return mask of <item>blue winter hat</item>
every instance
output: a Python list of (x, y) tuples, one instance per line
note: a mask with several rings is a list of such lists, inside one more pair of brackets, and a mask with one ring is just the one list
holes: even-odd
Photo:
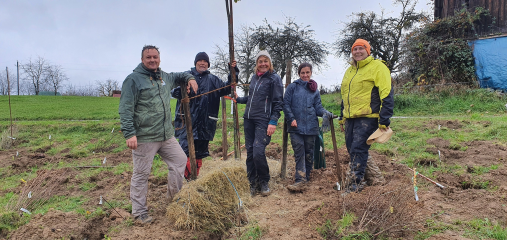
[(210, 67), (210, 63), (208, 55), (204, 52), (199, 52), (196, 56), (194, 62), (194, 67), (198, 61), (201, 60), (205, 60), (208, 64), (208, 68)]

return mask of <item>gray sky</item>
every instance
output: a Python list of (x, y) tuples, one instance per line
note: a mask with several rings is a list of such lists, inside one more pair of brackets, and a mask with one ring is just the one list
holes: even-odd
[[(31, 57), (42, 56), (53, 64), (62, 66), (73, 85), (81, 86), (93, 84), (98, 80), (114, 79), (122, 82), (140, 61), (142, 48), (146, 43), (158, 46), (161, 52), (161, 68), (165, 71), (184, 71), (193, 66), (193, 61), (197, 52), (204, 51), (210, 55), (216, 42), (222, 46), (228, 38), (225, 0), (188, 0), (184, 1), (130, 0), (71, 0), (2, 0), (0, 11), (0, 69), (5, 72), (5, 67), (9, 67), (9, 71), (15, 72), (16, 59), (23, 63)], [(244, 24), (250, 26), (254, 24), (260, 25), (265, 18), (271, 23), (276, 21), (283, 22), (285, 17), (294, 17), (296, 22), (311, 26), (317, 40), (331, 43), (336, 39), (338, 31), (343, 27), (342, 23), (349, 21), (349, 17), (353, 12), (370, 11), (380, 12), (382, 7), (390, 14), (397, 16), (399, 8), (394, 7), (391, 0), (369, 0), (355, 1), (321, 0), (311, 1), (289, 0), (243, 0), (233, 5), (235, 30)], [(331, 54), (328, 58), (329, 68), (312, 76), (318, 83), (328, 87), (340, 82), (347, 64)], [(416, 9), (430, 11), (429, 0), (420, 0)]]

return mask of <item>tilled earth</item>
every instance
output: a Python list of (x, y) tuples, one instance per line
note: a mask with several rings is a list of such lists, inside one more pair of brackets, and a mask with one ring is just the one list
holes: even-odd
[[(314, 170), (311, 181), (305, 185), (304, 190), (298, 193), (289, 192), (285, 187), (293, 183), (294, 159), (289, 157), (287, 167), (287, 178), (281, 179), (279, 175), (281, 146), (272, 143), (268, 148), (272, 177), (270, 184), (272, 194), (267, 197), (255, 196), (247, 203), (247, 212), (250, 223), (259, 225), (262, 230), (262, 239), (323, 239), (323, 227), (328, 220), (334, 222), (342, 217), (345, 212), (354, 212), (359, 217), (355, 225), (362, 224), (363, 229), (386, 229), (381, 234), (393, 238), (412, 239), (418, 231), (425, 231), (425, 220), (432, 219), (450, 224), (458, 220), (467, 221), (477, 218), (487, 218), (494, 222), (507, 223), (507, 173), (504, 164), (507, 159), (507, 150), (504, 145), (483, 141), (467, 142), (458, 147), (449, 145), (449, 141), (439, 138), (427, 140), (428, 147), (426, 151), (437, 156), (440, 151), (440, 161), (419, 159), (421, 165), (439, 164), (464, 166), (467, 170), (459, 174), (448, 172), (437, 172), (435, 180), (447, 188), (443, 190), (418, 177), (418, 202), (415, 201), (411, 179), (413, 172), (390, 157), (370, 151), (385, 176), (387, 183), (381, 186), (367, 186), (363, 192), (342, 196), (343, 191), (333, 189), (337, 181), (335, 160), (332, 151), (326, 150), (327, 168)], [(234, 227), (224, 234), (205, 232), (176, 230), (166, 218), (166, 179), (150, 177), (148, 201), (150, 213), (156, 221), (149, 225), (128, 224), (122, 217), (129, 217), (130, 213), (122, 209), (111, 210), (108, 206), (98, 204), (101, 196), (110, 201), (128, 201), (131, 172), (114, 175), (107, 170), (88, 178), (76, 178), (84, 169), (69, 167), (65, 173), (67, 180), (53, 190), (52, 194), (71, 197), (83, 195), (89, 200), (82, 207), (91, 212), (102, 206), (108, 214), (95, 217), (87, 217), (75, 212), (62, 212), (51, 208), (45, 215), (35, 214), (29, 223), (10, 233), (9, 239), (102, 239), (106, 236), (115, 239), (238, 239), (251, 225)], [(8, 174), (12, 175), (30, 171), (35, 166), (41, 167), (48, 164), (76, 160), (64, 153), (50, 157), (45, 154), (46, 148), (31, 152), (25, 149), (19, 149), (0, 152), (0, 167), (11, 166)], [(107, 157), (108, 167), (131, 162), (131, 152), (126, 150), (119, 153), (101, 153), (100, 157)], [(459, 230), (449, 230), (432, 237), (432, 239), (463, 239)], [(218, 155), (214, 158), (205, 160), (201, 175), (207, 174), (207, 165), (222, 164)], [(342, 169), (347, 169), (348, 155), (343, 148), (338, 150)], [(91, 182), (97, 185), (87, 192), (75, 187), (84, 182)], [(459, 123), (451, 122), (433, 122), (429, 124), (460, 128)], [(391, 208), (391, 215), (370, 209), (373, 206)], [(488, 167), (498, 165), (497, 169), (478, 175), (479, 167)], [(1, 196), (12, 191), (19, 193), (23, 191), (23, 184), (14, 189), (0, 191)], [(380, 216), (384, 218), (384, 222), (364, 221)], [(488, 190), (483, 189), (476, 182), (488, 182)], [(395, 193), (390, 200), (383, 198), (384, 193)], [(339, 238), (329, 233), (327, 239)], [(12, 160), (17, 151), (19, 155), (16, 161)]]

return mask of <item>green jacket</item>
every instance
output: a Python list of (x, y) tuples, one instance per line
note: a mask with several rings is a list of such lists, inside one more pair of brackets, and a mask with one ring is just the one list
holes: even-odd
[(343, 78), (341, 87), (342, 103), (340, 119), (347, 118), (358, 118), (363, 117), (379, 119), (379, 127), (385, 127), (390, 125), (390, 119), (393, 114), (394, 103), (390, 71), (382, 61), (374, 59), (371, 55), (365, 59), (358, 62), (357, 67), (353, 65), (348, 68)]
[(146, 70), (141, 62), (123, 82), (119, 108), (119, 112), (121, 124), (121, 130), (126, 140), (136, 135), (138, 142), (155, 142), (164, 141), (174, 136), (174, 130), (171, 122), (170, 95), (170, 91), (182, 83), (188, 83), (189, 80), (195, 79), (191, 74), (182, 72), (176, 73), (168, 73), (164, 72), (159, 69), (156, 73)]

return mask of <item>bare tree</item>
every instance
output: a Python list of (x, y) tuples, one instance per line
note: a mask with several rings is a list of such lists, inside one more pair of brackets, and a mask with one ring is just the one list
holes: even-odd
[(61, 95), (72, 96), (98, 96), (96, 89), (96, 86), (91, 85), (81, 86), (77, 86), (70, 84), (65, 86), (65, 90), (63, 94)]
[(41, 90), (41, 87), (44, 83), (44, 76), (50, 66), (49, 61), (48, 61), (42, 57), (38, 56), (35, 60), (29, 59), (28, 63), (23, 64), (19, 64), (25, 76), (24, 78), (32, 83), (34, 91), (35, 91), (35, 95), (38, 95)]
[(19, 89), (20, 95), (33, 95), (35, 92), (33, 88), (33, 83), (32, 85), (31, 81), (23, 80), (19, 82), (21, 83), (20, 84)]
[(119, 89), (119, 82), (116, 80), (108, 79), (104, 81), (96, 81), (98, 94), (99, 96), (103, 96), (112, 97), (113, 95), (113, 91)]
[(50, 65), (46, 70), (45, 77), (44, 81), (47, 88), (51, 88), (51, 92), (52, 90), (56, 96), (58, 92), (63, 86), (63, 82), (67, 81), (68, 79), (61, 66), (57, 65)]
[(287, 60), (292, 60), (294, 70), (291, 72), (296, 76), (297, 72), (296, 70), (299, 65), (304, 62), (312, 63), (314, 72), (326, 67), (326, 57), (329, 53), (325, 42), (320, 42), (316, 40), (314, 30), (310, 30), (310, 25), (304, 26), (295, 22), (293, 18), (287, 17), (284, 23), (276, 23), (279, 27), (274, 26), (270, 24), (265, 20), (263, 25), (255, 27), (254, 32), (251, 37), (260, 49), (268, 50), (271, 56), (275, 71), (279, 73), (282, 79), (286, 73), (286, 64)]
[[(4, 69), (4, 71), (0, 71), (0, 95), (7, 95), (8, 93), (8, 89), (7, 74)], [(9, 74), (10, 85), (11, 95), (12, 95), (15, 88), (14, 85), (16, 78), (14, 74), (10, 73)]]
[(399, 63), (400, 57), (404, 54), (401, 50), (401, 40), (405, 33), (417, 27), (419, 22), (424, 19), (429, 18), (425, 13), (415, 11), (415, 6), (418, 0), (394, 0), (394, 4), (401, 4), (403, 10), (399, 13), (399, 17), (389, 17), (384, 14), (384, 10), (379, 14), (372, 12), (366, 12), (354, 13), (353, 18), (345, 27), (341, 32), (340, 37), (335, 41), (333, 45), (336, 55), (348, 60), (350, 57), (351, 47), (356, 39), (361, 38), (367, 40), (371, 46), (371, 56), (384, 60), (391, 72), (397, 72), (399, 69)]
[[(240, 71), (238, 82), (241, 84), (249, 84), (256, 62), (255, 56), (259, 50), (256, 42), (252, 39), (253, 29), (243, 24), (235, 36), (235, 58), (238, 63), (237, 64)], [(228, 47), (227, 43), (222, 47), (216, 44), (213, 54), (215, 56), (213, 61), (214, 63), (212, 70), (218, 76), (225, 78), (229, 73), (228, 65), (229, 59)], [(248, 85), (241, 85), (240, 87), (245, 95), (248, 95), (249, 87)]]

